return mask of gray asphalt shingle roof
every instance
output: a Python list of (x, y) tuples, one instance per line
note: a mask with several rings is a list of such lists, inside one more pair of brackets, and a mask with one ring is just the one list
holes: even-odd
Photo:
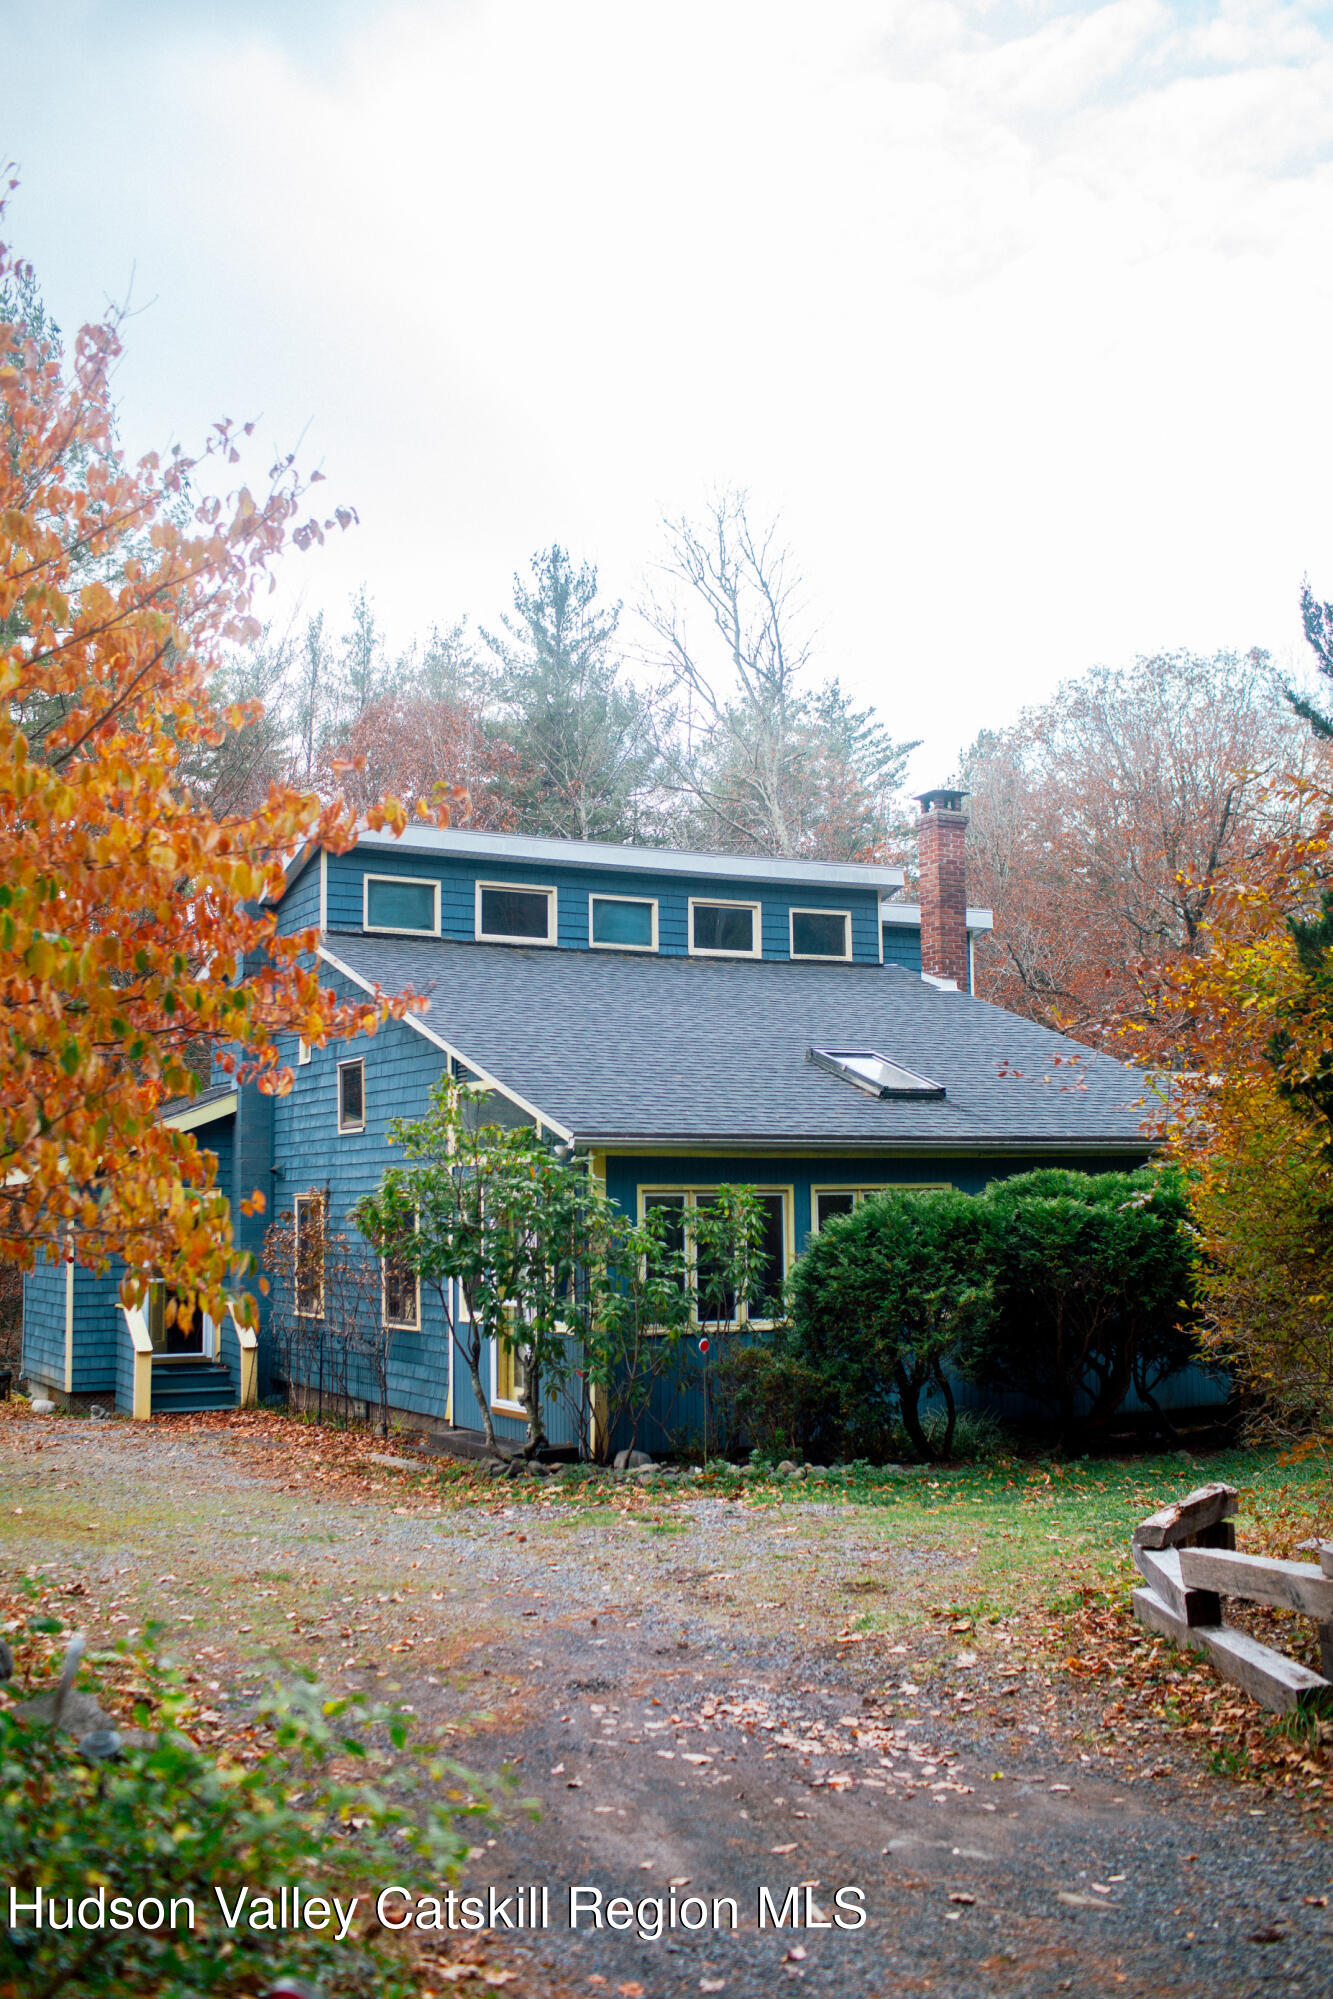
[[(362, 980), (393, 992), (411, 988), (431, 1001), (424, 1021), (469, 1060), (585, 1141), (690, 1141), (965, 1149), (997, 1147), (1143, 1148), (1143, 1080), (1115, 1061), (966, 994), (940, 991), (904, 968), (632, 955), (557, 948), (524, 948), (334, 932), (327, 949)], [(946, 1087), (944, 1100), (877, 1100), (807, 1061), (807, 1049), (818, 1046), (871, 1048)]]

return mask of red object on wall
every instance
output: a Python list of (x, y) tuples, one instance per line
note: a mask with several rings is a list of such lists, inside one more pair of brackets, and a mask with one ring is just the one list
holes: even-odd
[(966, 910), (965, 843), (968, 815), (962, 808), (964, 791), (941, 789), (919, 795), (918, 868), (920, 889), (922, 970), (931, 976), (954, 980), (962, 992), (970, 990)]

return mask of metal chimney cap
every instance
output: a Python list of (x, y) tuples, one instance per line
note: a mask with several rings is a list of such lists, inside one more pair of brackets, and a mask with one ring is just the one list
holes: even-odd
[(963, 811), (963, 801), (969, 794), (966, 790), (950, 788), (938, 788), (915, 795), (923, 814), (936, 810)]

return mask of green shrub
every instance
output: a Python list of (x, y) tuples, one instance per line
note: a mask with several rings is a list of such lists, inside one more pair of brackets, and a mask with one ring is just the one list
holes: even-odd
[(1083, 1430), (1103, 1429), (1122, 1406), (1131, 1387), (1153, 1408), (1155, 1386), (1194, 1356), (1192, 1254), (1186, 1199), (1177, 1176), (1154, 1169), (1092, 1175), (1061, 1169), (1045, 1169), (991, 1183), (979, 1204), (986, 1214), (986, 1240), (997, 1310), (969, 1337), (966, 1370), (980, 1385), (1024, 1391), (1051, 1412), (1066, 1443)]
[[(188, 1706), (174, 1678), (146, 1652), (137, 1657), (144, 1742), (97, 1761), (71, 1735), (0, 1704), (0, 1879), (6, 1899), (0, 1931), (0, 1992), (32, 1999), (140, 1999), (181, 1999), (255, 1993), (281, 1971), (315, 1977), (326, 1992), (400, 1999), (419, 1989), (401, 1958), (366, 1919), (381, 1888), (397, 1882), (424, 1892), (457, 1877), (468, 1847), (462, 1821), (491, 1807), (474, 1778), (409, 1741), (405, 1717), (299, 1683), (260, 1712), (254, 1749), (213, 1752), (188, 1739)], [(300, 1888), (303, 1899), (361, 1896), (356, 1922), (341, 1943), (335, 1934), (226, 1927), (217, 1892), (234, 1908), (239, 1889), (277, 1895), (283, 1885)], [(136, 1912), (145, 1898), (193, 1901), (196, 1925), (175, 1927), (39, 1927), (23, 1908), (8, 1935), (10, 1883), (24, 1904), (40, 1889), (64, 1918), (65, 1900), (124, 1897)]]
[(838, 1426), (838, 1400), (822, 1371), (803, 1363), (779, 1343), (757, 1342), (725, 1349), (714, 1369), (715, 1390), (727, 1409), (732, 1432), (742, 1435), (761, 1453), (779, 1457), (810, 1452), (823, 1436)]
[[(983, 1204), (952, 1190), (894, 1191), (867, 1200), (850, 1215), (833, 1219), (816, 1235), (794, 1269), (787, 1289), (791, 1326), (780, 1352), (820, 1380), (818, 1440), (834, 1455), (883, 1459), (892, 1453), (895, 1423), (900, 1422), (917, 1456), (929, 1460), (950, 1455), (956, 1415), (949, 1371), (965, 1344), (985, 1335), (994, 1309)], [(944, 1406), (943, 1424), (928, 1430), (921, 1420), (922, 1399), (937, 1396)]]

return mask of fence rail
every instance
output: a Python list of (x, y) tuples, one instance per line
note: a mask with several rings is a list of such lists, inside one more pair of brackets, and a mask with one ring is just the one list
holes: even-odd
[[(1333, 1544), (1315, 1544), (1316, 1563), (1289, 1561), (1236, 1551), (1233, 1518), (1237, 1510), (1237, 1489), (1221, 1483), (1200, 1488), (1143, 1521), (1134, 1531), (1131, 1556), (1145, 1584), (1133, 1592), (1133, 1613), (1141, 1623), (1206, 1655), (1221, 1676), (1273, 1711), (1333, 1710)], [(1313, 1618), (1319, 1629), (1322, 1675), (1223, 1621), (1222, 1599), (1226, 1597), (1294, 1610)]]

